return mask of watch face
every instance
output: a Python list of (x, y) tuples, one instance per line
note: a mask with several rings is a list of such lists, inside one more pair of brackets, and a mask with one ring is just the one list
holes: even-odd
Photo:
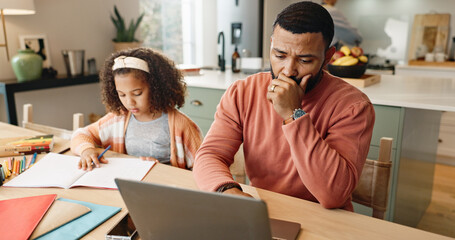
[(297, 109), (294, 111), (293, 118), (296, 119), (306, 114), (302, 109)]

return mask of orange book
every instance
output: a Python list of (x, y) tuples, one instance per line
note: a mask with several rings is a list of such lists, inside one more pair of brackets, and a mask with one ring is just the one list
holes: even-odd
[(4, 239), (14, 240), (18, 239), (28, 239), (34, 230), (56, 198), (57, 194), (51, 194), (47, 195), (44, 195), (20, 198), (6, 200), (0, 201), (0, 217), (1, 221), (0, 228), (1, 238)]

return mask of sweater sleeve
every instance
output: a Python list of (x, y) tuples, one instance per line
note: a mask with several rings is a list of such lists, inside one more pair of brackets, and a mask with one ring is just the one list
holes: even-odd
[(169, 112), (169, 120), (171, 132), (171, 139), (173, 139), (171, 142), (171, 164), (178, 167), (183, 168), (191, 169), (193, 166), (196, 153), (202, 143), (203, 135), (197, 124), (192, 121), (189, 117), (177, 110)]
[(94, 148), (97, 146), (101, 145), (100, 132), (100, 122), (109, 117), (110, 117), (110, 114), (108, 114), (103, 117), (96, 122), (93, 123), (83, 128), (80, 128), (75, 131), (72, 136), (71, 141), (71, 150), (74, 154), (79, 155), (85, 150), (89, 148)]
[(193, 121), (189, 120), (187, 126), (184, 131), (184, 135), (183, 139), (184, 145), (185, 157), (186, 167), (189, 169), (193, 168), (195, 156), (197, 151), (201, 145), (203, 139), (203, 135), (201, 130), (199, 128)]
[(234, 162), (234, 156), (242, 142), (242, 128), (240, 122), (240, 111), (235, 101), (237, 93), (237, 86), (234, 84), (226, 91), (222, 98), (215, 114), (215, 119), (212, 125), (196, 155), (195, 164), (193, 170), (193, 174), (198, 187), (203, 190), (210, 191), (216, 191), (220, 186), (231, 182), (235, 182), (230, 172), (229, 167)]
[(355, 104), (346, 109), (338, 116), (333, 116), (334, 119), (326, 137), (323, 139), (314, 126), (308, 114), (289, 124), (283, 126), (283, 132), (289, 144), (294, 165), (302, 182), (308, 189), (325, 208), (335, 208), (342, 207), (350, 196), (355, 188), (367, 156), (371, 139), (374, 122), (374, 109), (371, 103), (366, 101), (362, 101)]

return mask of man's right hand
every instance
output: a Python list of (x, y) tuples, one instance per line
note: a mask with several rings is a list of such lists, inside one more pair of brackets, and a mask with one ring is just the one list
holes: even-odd
[[(93, 169), (91, 168), (97, 166), (98, 168), (100, 163), (107, 163), (108, 161), (102, 157), (98, 161), (98, 155), (99, 155), (98, 151), (94, 148), (89, 148), (85, 150), (84, 150), (81, 155), (81, 158), (78, 164), (78, 168), (81, 169), (90, 171)], [(93, 166), (92, 166), (92, 162), (95, 165)]]
[(237, 188), (231, 188), (226, 190), (222, 193), (224, 194), (228, 194), (242, 196), (249, 197), (253, 198), (253, 196), (249, 194), (244, 192), (241, 190)]
[(267, 98), (272, 104), (276, 113), (280, 115), (284, 119), (289, 118), (292, 114), (294, 110), (301, 107), (302, 101), (308, 81), (312, 76), (309, 74), (304, 76), (301, 81), (299, 86), (293, 79), (286, 76), (281, 72), (276, 79), (272, 79), (271, 84), (268, 88)]

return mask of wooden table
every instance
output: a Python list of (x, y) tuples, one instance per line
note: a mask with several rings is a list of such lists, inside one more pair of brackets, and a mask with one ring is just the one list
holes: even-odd
[[(270, 217), (285, 220), (299, 222), (302, 228), (298, 239), (423, 239), (450, 239), (450, 238), (416, 229), (390, 222), (385, 221), (338, 209), (333, 210), (325, 209), (316, 203), (248, 186), (242, 186), (245, 191), (260, 199), (264, 200), (267, 204)], [(56, 194), (60, 197), (113, 206), (122, 207), (121, 212), (117, 214), (89, 233), (82, 239), (103, 239), (110, 228), (126, 214), (125, 205), (118, 191), (80, 187), (71, 189), (49, 188), (8, 188), (0, 187), (0, 200), (47, 194)], [(191, 171), (181, 169), (161, 164), (156, 164), (143, 181), (171, 185), (193, 189), (197, 189)], [(39, 134), (38, 132), (31, 131), (0, 122), (0, 137), (14, 137), (22, 135)], [(120, 155), (109, 151), (106, 156), (111, 157)]]

